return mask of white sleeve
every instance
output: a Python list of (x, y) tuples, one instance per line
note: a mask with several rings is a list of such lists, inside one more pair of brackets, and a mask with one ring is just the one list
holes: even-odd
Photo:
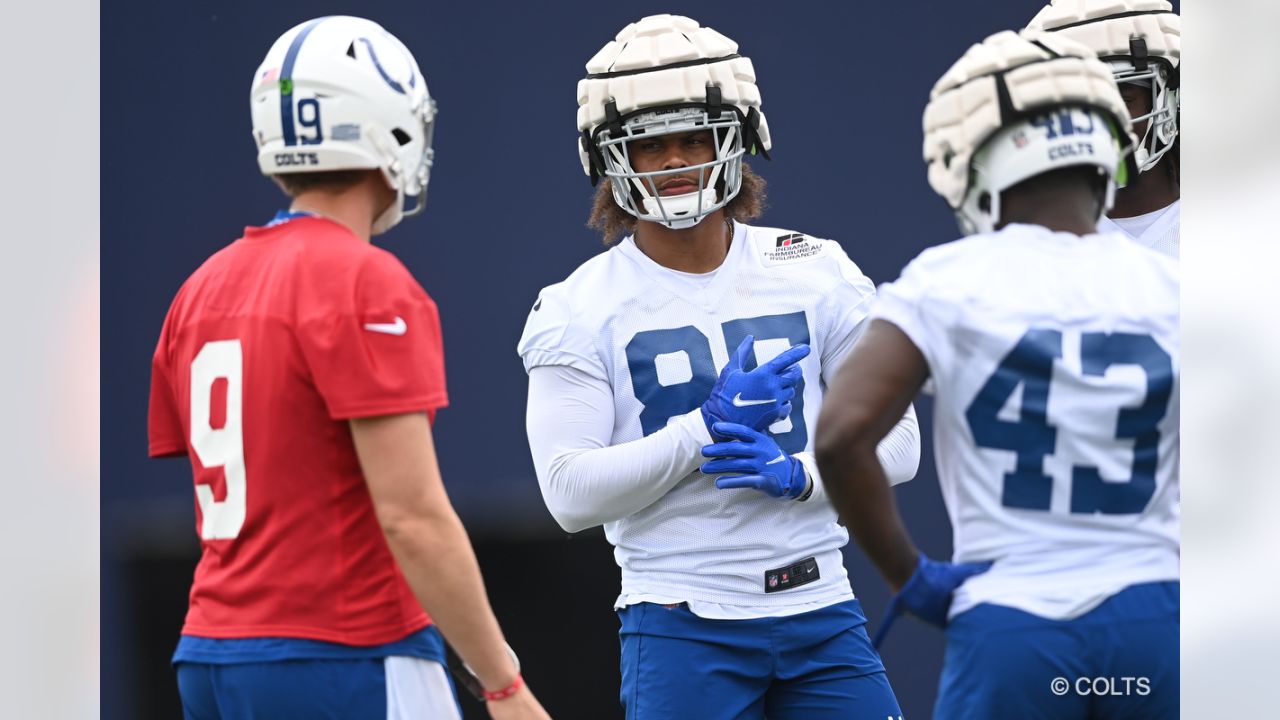
[(868, 317), (876, 301), (876, 291), (873, 283), (844, 252), (839, 246), (832, 242), (840, 278), (823, 300), (819, 313), (818, 330), (822, 340), (821, 364), (823, 381), (829, 385), (841, 365), (865, 330)]
[[(833, 309), (828, 313), (834, 320), (824, 343), (821, 371), (824, 387), (829, 387), (843, 364), (869, 325), (871, 312), (876, 305), (876, 292), (873, 284), (842, 251), (838, 260), (843, 282), (838, 283), (830, 295)], [(896, 485), (913, 479), (918, 469), (921, 451), (921, 437), (914, 406), (910, 404), (905, 414), (877, 446), (877, 457), (891, 485)], [(813, 453), (803, 452), (794, 455), (803, 464), (813, 483), (813, 491), (807, 501), (827, 497)]]
[(566, 532), (576, 532), (629, 516), (655, 502), (702, 463), (701, 448), (712, 442), (699, 410), (672, 419), (666, 427), (646, 437), (610, 447), (614, 425), (614, 396), (608, 383), (572, 366), (544, 365), (530, 369), (527, 417), (527, 434), (538, 480), (548, 510)]
[(579, 324), (573, 307), (563, 298), (563, 285), (544, 288), (531, 310), (517, 348), (527, 372), (539, 366), (566, 366), (575, 368), (599, 380), (607, 381), (608, 373), (595, 347), (598, 334), (596, 330)]
[[(891, 486), (899, 484), (913, 479), (918, 470), (921, 451), (921, 437), (914, 407), (912, 404), (901, 419), (877, 445), (876, 454)], [(794, 457), (802, 463), (813, 484), (813, 490), (807, 501), (828, 498), (813, 453), (809, 452), (797, 453)]]

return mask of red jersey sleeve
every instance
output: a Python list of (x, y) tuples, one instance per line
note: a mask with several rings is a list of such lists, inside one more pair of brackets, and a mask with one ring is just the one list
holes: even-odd
[(344, 286), (331, 287), (335, 297), (326, 298), (318, 315), (302, 317), (298, 325), (298, 339), (311, 374), (333, 420), (425, 411), (430, 415), (447, 404), (441, 329), (436, 305), (400, 262), (387, 252), (376, 252), (366, 255)]
[(162, 333), (152, 360), (151, 382), (148, 427), (150, 457), (157, 457), (187, 454), (186, 434), (182, 424), (167, 356), (168, 334), (168, 320)]

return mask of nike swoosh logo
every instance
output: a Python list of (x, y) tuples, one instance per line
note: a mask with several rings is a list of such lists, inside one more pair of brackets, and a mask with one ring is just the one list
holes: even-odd
[(390, 323), (365, 323), (364, 328), (370, 331), (393, 335), (404, 335), (407, 331), (407, 324), (402, 317), (397, 316), (394, 322)]
[(739, 392), (732, 400), (732, 404), (736, 407), (745, 407), (763, 404), (774, 403), (773, 399), (747, 400), (743, 400)]
[(785, 453), (780, 453), (780, 455), (776, 458), (767, 462), (766, 465), (770, 465), (785, 461), (786, 457)]

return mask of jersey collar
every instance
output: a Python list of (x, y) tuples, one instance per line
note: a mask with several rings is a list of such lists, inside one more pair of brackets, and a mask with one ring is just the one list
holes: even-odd
[(285, 209), (280, 209), (275, 215), (269, 223), (264, 227), (272, 227), (289, 221), (294, 219), (306, 217), (316, 217), (315, 213), (303, 211), (292, 211)]

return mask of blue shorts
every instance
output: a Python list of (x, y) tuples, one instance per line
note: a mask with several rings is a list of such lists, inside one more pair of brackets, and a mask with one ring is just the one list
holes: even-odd
[(794, 616), (741, 620), (713, 620), (697, 617), (683, 604), (670, 608), (648, 602), (621, 609), (621, 700), (628, 720), (762, 720), (813, 720), (866, 718), (898, 720), (901, 712), (879, 657), (864, 630), (866, 620), (856, 599)]
[(461, 714), (450, 679), (440, 662), (419, 658), (398, 656), (385, 658), (311, 659), (224, 664), (180, 662), (176, 667), (185, 720), (274, 720), (294, 717), (315, 720), (396, 720), (403, 718), (428, 718), (444, 720), (460, 720)]
[(1051, 620), (1004, 606), (981, 604), (952, 619), (946, 631), (948, 641), (934, 720), (985, 720), (996, 717), (1049, 720), (1179, 718), (1179, 582), (1141, 583), (1124, 589), (1081, 617), (1066, 621)]

